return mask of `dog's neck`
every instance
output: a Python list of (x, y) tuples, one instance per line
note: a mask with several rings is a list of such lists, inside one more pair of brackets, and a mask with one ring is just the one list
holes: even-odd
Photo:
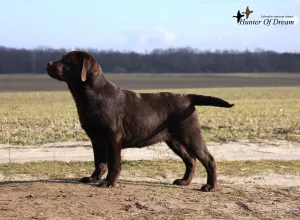
[(79, 101), (83, 99), (88, 95), (87, 92), (87, 91), (94, 90), (105, 85), (107, 80), (106, 79), (103, 74), (99, 75), (93, 76), (93, 79), (88, 77), (85, 82), (77, 80), (75, 81), (71, 81), (67, 82), (68, 87), (75, 100), (75, 101)]
[(83, 111), (88, 108), (90, 107), (94, 108), (93, 104), (96, 103), (102, 103), (98, 101), (103, 98), (104, 100), (103, 93), (104, 95), (106, 90), (118, 90), (119, 88), (105, 78), (104, 74), (97, 74), (99, 75), (94, 75), (93, 78), (89, 78), (84, 82), (80, 81), (74, 82), (68, 82), (67, 84), (70, 91), (76, 104), (78, 111)]

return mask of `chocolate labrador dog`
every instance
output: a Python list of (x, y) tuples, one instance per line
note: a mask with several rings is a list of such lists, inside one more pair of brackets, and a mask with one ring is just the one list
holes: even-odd
[[(142, 148), (160, 142), (164, 142), (184, 161), (186, 168), (185, 173), (182, 179), (176, 179), (173, 184), (180, 185), (189, 185), (196, 170), (197, 158), (207, 170), (207, 183), (201, 187), (201, 191), (213, 191), (217, 189), (216, 166), (213, 156), (209, 152), (207, 148), (201, 131), (197, 112), (194, 106), (213, 106), (230, 108), (234, 105), (215, 97), (192, 94), (176, 94), (167, 92), (155, 93), (137, 93), (122, 89), (106, 79), (100, 66), (91, 54), (83, 51), (72, 51), (62, 56), (60, 60), (48, 62), (47, 71), (50, 76), (55, 79), (66, 82), (76, 104), (80, 122), (82, 127), (90, 139), (93, 147), (95, 169), (91, 176), (82, 178), (80, 181), (84, 183), (92, 183), (99, 182), (98, 187), (105, 187), (116, 186), (121, 170), (121, 150), (125, 148)], [(108, 171), (106, 179), (100, 179)]]

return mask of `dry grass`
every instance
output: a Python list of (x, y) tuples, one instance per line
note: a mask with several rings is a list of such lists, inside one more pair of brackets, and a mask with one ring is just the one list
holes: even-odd
[[(227, 109), (212, 107), (196, 107), (199, 115), (207, 141), (223, 141), (243, 139), (287, 139), (293, 141), (299, 141), (300, 127), (300, 88), (296, 87), (275, 87), (271, 88), (226, 88), (204, 89), (189, 89), (163, 90), (179, 93), (192, 93), (216, 96), (237, 104), (233, 109)], [(1, 104), (0, 111), (0, 144), (6, 144), (21, 145), (38, 144), (59, 141), (73, 141), (88, 140), (86, 135), (80, 127), (74, 102), (69, 92), (25, 92), (21, 93), (0, 93), (0, 100)], [(158, 90), (137, 91), (140, 92), (158, 92)]]
[[(0, 164), (0, 173), (5, 177), (10, 177), (21, 174), (29, 175), (33, 177), (40, 178), (81, 178), (84, 174), (89, 175), (94, 170), (93, 162), (81, 162), (75, 161), (71, 162), (49, 161), (40, 161), (42, 162), (10, 163)], [(231, 161), (217, 162), (218, 174), (225, 176), (244, 177), (264, 173), (272, 173), (286, 175), (300, 175), (300, 160), (289, 161), (271, 160), (263, 160), (261, 161)], [(165, 160), (145, 161), (140, 160), (140, 161), (123, 161), (121, 176), (127, 176), (133, 178), (159, 178), (164, 179), (170, 177), (180, 177), (183, 175), (185, 168), (183, 162), (175, 160)], [(206, 176), (206, 173), (202, 165), (199, 162), (197, 169), (196, 176)]]

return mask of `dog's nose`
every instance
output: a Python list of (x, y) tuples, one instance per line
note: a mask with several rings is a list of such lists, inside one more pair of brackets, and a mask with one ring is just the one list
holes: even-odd
[(48, 61), (47, 67), (51, 67), (53, 63), (51, 60), (49, 63)]

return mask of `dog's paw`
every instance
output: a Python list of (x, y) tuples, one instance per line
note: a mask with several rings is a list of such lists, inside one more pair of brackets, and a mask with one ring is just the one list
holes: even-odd
[(99, 181), (101, 179), (94, 177), (84, 177), (80, 179), (80, 182), (83, 183), (95, 183)]
[(109, 180), (104, 179), (102, 180), (101, 180), (97, 186), (98, 187), (105, 188), (114, 187), (117, 185), (113, 184), (111, 184), (107, 181)]
[(202, 186), (200, 190), (203, 192), (213, 192), (217, 190), (217, 187), (209, 185), (210, 184), (206, 184)]
[(180, 179), (176, 179), (173, 183), (173, 185), (179, 185), (186, 186), (190, 184), (190, 181)]

